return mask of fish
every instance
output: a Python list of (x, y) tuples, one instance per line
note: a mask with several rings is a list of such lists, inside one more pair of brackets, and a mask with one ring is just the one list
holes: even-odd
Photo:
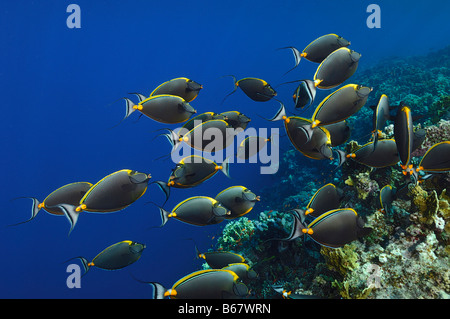
[(340, 88), (329, 95), (318, 105), (312, 117), (312, 127), (326, 125), (341, 122), (354, 114), (364, 106), (368, 98), (372, 88), (362, 86), (354, 84), (349, 84)]
[(377, 105), (374, 109), (373, 118), (373, 131), (372, 131), (374, 143), (374, 147), (376, 147), (376, 144), (381, 133), (385, 126), (387, 121), (391, 119), (390, 110), (389, 99), (387, 95), (383, 94), (380, 98)]
[(202, 123), (196, 126), (191, 131), (181, 130), (177, 133), (170, 129), (166, 129), (169, 133), (159, 134), (166, 137), (172, 146), (172, 152), (183, 142), (187, 143), (190, 147), (206, 152), (212, 152), (224, 149), (233, 143), (234, 137), (237, 133), (225, 120), (211, 120)]
[(293, 94), (294, 105), (296, 109), (307, 109), (311, 105), (312, 105), (315, 99), (317, 90), (317, 86), (321, 81), (314, 81), (306, 79), (307, 80), (300, 80), (300, 83), (295, 90)]
[(284, 289), (281, 285), (272, 285), (272, 288), (278, 293), (282, 295), (283, 299), (321, 299), (321, 298), (315, 295), (308, 295), (292, 293), (292, 291), (288, 291)]
[(64, 211), (55, 206), (57, 205), (65, 203), (73, 205), (77, 205), (81, 199), (89, 190), (92, 186), (94, 185), (88, 182), (74, 182), (60, 187), (52, 192), (41, 202), (35, 197), (18, 197), (23, 198), (32, 199), (33, 202), (31, 212), (31, 217), (27, 220), (10, 226), (14, 226), (28, 222), (35, 218), (39, 211), (43, 209), (50, 214), (60, 216), (64, 216)]
[(220, 269), (225, 267), (231, 264), (238, 263), (245, 263), (245, 258), (239, 254), (227, 251), (210, 251), (203, 253), (200, 252), (197, 247), (195, 247), (197, 258), (204, 259), (209, 266), (213, 269)]
[(287, 74), (298, 66), (302, 57), (312, 62), (320, 63), (330, 54), (334, 51), (340, 48), (349, 46), (351, 43), (342, 37), (335, 34), (327, 34), (316, 39), (307, 45), (301, 53), (297, 48), (291, 46), (280, 48), (281, 49), (291, 49), (295, 59), (295, 65), (292, 69), (288, 70), (285, 74)]
[(106, 270), (116, 270), (121, 269), (130, 265), (134, 263), (139, 260), (143, 252), (147, 245), (129, 240), (125, 240), (114, 244), (106, 248), (102, 251), (95, 257), (89, 262), (86, 258), (82, 257), (76, 257), (69, 260), (79, 259), (83, 265), (84, 271), (83, 277), (87, 273), (90, 268), (95, 266), (95, 267)]
[(194, 100), (198, 95), (200, 91), (203, 87), (202, 85), (190, 79), (184, 77), (180, 77), (165, 82), (161, 84), (152, 91), (150, 95), (151, 96), (166, 94), (179, 96), (179, 97), (183, 98), (186, 102), (190, 102)]
[(84, 211), (89, 212), (95, 212), (106, 213), (119, 211), (127, 207), (136, 201), (146, 192), (151, 175), (146, 173), (138, 172), (134, 170), (126, 169), (122, 169), (106, 176), (91, 187), (80, 200), (77, 205), (71, 205), (67, 203), (56, 205), (54, 206), (63, 210), (71, 225), (69, 235), (75, 226), (78, 220), (79, 214)]
[(309, 237), (322, 246), (330, 248), (339, 248), (361, 237), (366, 236), (372, 231), (372, 229), (364, 226), (364, 221), (359, 217), (354, 209), (350, 208), (341, 208), (337, 209), (331, 210), (314, 219), (309, 225), (305, 226), (301, 220), (301, 216), (297, 213), (291, 213), (294, 218), (293, 228), (289, 237), (285, 239), (289, 241), (305, 235), (309, 235)]
[(229, 210), (229, 214), (224, 217), (227, 219), (232, 219), (243, 216), (251, 211), (256, 203), (256, 202), (260, 201), (260, 197), (254, 194), (254, 193), (244, 186), (232, 186), (225, 189), (218, 194), (215, 198), (216, 201), (220, 202), (222, 206)]
[(321, 89), (331, 89), (343, 83), (353, 75), (357, 69), (361, 54), (345, 47), (343, 47), (334, 51), (325, 58), (318, 67), (313, 79), (315, 81), (320, 81), (317, 87)]
[(422, 171), (432, 173), (441, 173), (450, 171), (450, 141), (445, 141), (434, 144), (430, 149), (429, 147), (428, 151), (424, 155), (421, 160), (417, 169), (417, 171)]
[(351, 129), (350, 127), (344, 119), (343, 121), (327, 125), (324, 125), (323, 128), (327, 130), (330, 134), (331, 147), (335, 147), (344, 144), (350, 137), (351, 133)]
[(230, 75), (234, 81), (234, 90), (227, 95), (225, 97), (222, 102), (223, 103), (227, 97), (236, 92), (238, 86), (251, 100), (259, 102), (263, 102), (271, 100), (277, 93), (269, 83), (264, 80), (257, 78), (249, 77), (237, 80), (235, 76)]
[(171, 299), (232, 299), (245, 297), (248, 293), (248, 288), (244, 283), (240, 282), (237, 274), (229, 270), (221, 269), (210, 269), (204, 270), (196, 271), (180, 279), (169, 289), (166, 288), (158, 282), (150, 282), (146, 283), (153, 287), (153, 299), (163, 299), (167, 297)]
[(182, 127), (179, 131), (184, 130), (190, 131), (196, 126), (204, 122), (211, 120), (225, 120), (225, 116), (224, 115), (213, 112), (206, 112), (189, 119)]
[(160, 123), (173, 124), (182, 123), (188, 120), (191, 116), (197, 112), (192, 106), (181, 97), (173, 95), (164, 94), (162, 95), (155, 95), (141, 101), (136, 105), (134, 102), (127, 98), (123, 98), (126, 102), (126, 114), (123, 120), (129, 117), (133, 112), (137, 110), (148, 117)]
[(398, 151), (400, 160), (402, 164), (402, 168), (405, 169), (410, 164), (411, 158), (411, 154), (413, 150), (414, 135), (413, 126), (412, 116), (410, 108), (404, 105), (397, 113), (394, 124), (394, 136)]
[(262, 149), (266, 146), (266, 144), (271, 142), (273, 140), (270, 138), (258, 136), (248, 136), (242, 141), (238, 147), (236, 155), (237, 158), (243, 159), (247, 159), (255, 155)]
[(174, 207), (171, 212), (159, 207), (162, 223), (160, 227), (164, 226), (169, 219), (170, 218), (174, 218), (185, 223), (197, 226), (203, 226), (216, 224), (222, 222), (226, 216), (230, 214), (229, 210), (216, 200), (206, 196), (194, 196), (196, 197), (191, 197), (181, 202)]
[(258, 275), (248, 264), (244, 263), (233, 263), (221, 269), (233, 271), (240, 279), (244, 284), (246, 284), (255, 279), (259, 276)]
[(306, 207), (305, 216), (318, 217), (324, 213), (331, 210), (338, 208), (343, 196), (342, 190), (338, 188), (332, 183), (328, 183), (317, 190), (310, 200)]
[(339, 163), (338, 167), (342, 165), (348, 158), (350, 158), (359, 163), (370, 167), (379, 168), (391, 166), (397, 164), (400, 160), (397, 149), (396, 143), (394, 139), (383, 139), (378, 141), (376, 149), (374, 146), (374, 141), (367, 143), (359, 148), (354, 153), (348, 154), (340, 150), (337, 150)]
[(160, 181), (154, 181), (161, 189), (166, 194), (166, 202), (170, 195), (170, 187), (181, 188), (189, 188), (197, 186), (210, 178), (220, 171), (229, 178), (231, 178), (229, 172), (229, 164), (227, 159), (220, 165), (209, 159), (196, 155), (189, 155), (180, 160), (172, 171), (168, 182)]
[(225, 112), (219, 113), (225, 117), (225, 121), (232, 127), (236, 130), (244, 130), (246, 129), (248, 124), (251, 120), (251, 119), (242, 113), (238, 111), (229, 111)]
[(331, 138), (330, 132), (323, 127), (316, 127), (312, 128), (312, 122), (311, 120), (295, 116), (287, 117), (284, 104), (280, 102), (281, 106), (275, 116), (268, 121), (274, 121), (283, 120), (287, 134), (291, 143), (296, 149), (309, 158), (318, 160), (325, 159), (332, 159)]
[(381, 212), (388, 213), (388, 215), (391, 211), (391, 206), (394, 199), (395, 194), (395, 190), (393, 189), (391, 185), (385, 185), (380, 191), (380, 198)]

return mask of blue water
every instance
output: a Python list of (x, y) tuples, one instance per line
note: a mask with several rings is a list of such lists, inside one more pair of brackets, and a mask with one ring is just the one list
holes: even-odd
[[(170, 152), (170, 145), (155, 130), (178, 126), (162, 124), (134, 114), (117, 126), (125, 114), (124, 102), (116, 101), (134, 91), (148, 95), (159, 84), (172, 78), (186, 76), (202, 84), (204, 88), (191, 104), (200, 112), (238, 110), (251, 117), (253, 127), (282, 127), (281, 123), (269, 123), (258, 116), (272, 117), (280, 105), (275, 101), (257, 104), (239, 90), (221, 106), (222, 98), (233, 89), (232, 79), (220, 76), (233, 74), (240, 78), (249, 76), (263, 78), (274, 86), (288, 80), (312, 78), (317, 65), (305, 60), (295, 71), (281, 77), (294, 63), (291, 53), (277, 48), (293, 45), (301, 49), (318, 36), (336, 32), (352, 42), (351, 48), (362, 54), (360, 68), (367, 67), (387, 57), (421, 55), (448, 45), (450, 1), (374, 1), (381, 7), (381, 29), (371, 29), (366, 26), (367, 6), (373, 1), (221, 1), (92, 1), (28, 0), (24, 1), (2, 1), (0, 5), (0, 82), (2, 113), (0, 120), (2, 182), (0, 225), (0, 298), (150, 298), (151, 288), (132, 279), (132, 275), (144, 281), (157, 281), (169, 287), (179, 278), (199, 268), (201, 264), (194, 256), (193, 237), (201, 250), (207, 250), (226, 222), (215, 226), (195, 227), (172, 219), (162, 228), (150, 228), (161, 224), (157, 208), (147, 201), (163, 203), (163, 193), (152, 184), (144, 196), (125, 210), (110, 214), (82, 214), (73, 232), (68, 237), (69, 225), (67, 219), (40, 212), (32, 222), (14, 227), (5, 227), (29, 218), (31, 201), (26, 199), (11, 200), (21, 196), (34, 196), (41, 200), (58, 187), (76, 181), (96, 182), (110, 173), (125, 168), (151, 173), (154, 180), (167, 180), (174, 163), (154, 159)], [(68, 259), (79, 255), (91, 259), (108, 245), (127, 239), (145, 243), (147, 247), (139, 261), (125, 269), (112, 272), (93, 268), (82, 279), (80, 288), (69, 289), (66, 285)], [(232, 181), (220, 173), (196, 188), (182, 190), (174, 189), (165, 207), (171, 208), (184, 199), (196, 195), (215, 196), (220, 190), (233, 185), (245, 185), (256, 193), (264, 186), (276, 183), (276, 176), (259, 175), (259, 164), (239, 164), (231, 167)], [(66, 7), (73, 2), (81, 7), (81, 29), (68, 29)], [(293, 87), (285, 86), (277, 88), (279, 98), (290, 106)], [(248, 216), (253, 219), (265, 205), (263, 199)], [(291, 145), (282, 136), (280, 144), (288, 150)], [(316, 164), (307, 159), (305, 169)], [(318, 100), (329, 93), (319, 91)]]

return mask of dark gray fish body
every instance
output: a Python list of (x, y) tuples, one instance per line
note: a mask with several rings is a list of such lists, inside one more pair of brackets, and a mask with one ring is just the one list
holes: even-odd
[(225, 121), (232, 127), (237, 130), (238, 129), (240, 129), (245, 130), (248, 124), (251, 120), (250, 118), (249, 118), (245, 115), (237, 111), (229, 111), (225, 112), (219, 113), (225, 117)]
[(329, 183), (319, 189), (313, 196), (308, 204), (306, 208), (305, 215), (314, 217), (318, 217), (323, 214), (327, 212), (338, 208), (342, 197), (342, 190), (340, 190), (333, 184)]
[(194, 100), (198, 96), (199, 92), (203, 87), (198, 83), (194, 81), (187, 78), (182, 77), (180, 78), (176, 78), (163, 83), (156, 88), (150, 95), (151, 96), (166, 94), (170, 95), (174, 95), (178, 96), (182, 98), (187, 102)]
[(223, 190), (214, 198), (230, 211), (230, 215), (225, 216), (226, 219), (231, 219), (243, 216), (251, 211), (256, 203), (260, 198), (244, 186), (233, 186)]
[(86, 205), (81, 210), (96, 212), (111, 212), (121, 210), (130, 205), (142, 196), (146, 192), (150, 178), (148, 174), (143, 173), (127, 169), (125, 169), (113, 173), (105, 177), (93, 186), (91, 188), (80, 201), (80, 206)]
[(243, 283), (238, 282), (239, 278), (235, 273), (229, 270), (217, 269), (210, 269), (197, 271), (182, 278), (175, 283), (171, 289), (166, 289), (161, 285), (157, 283), (148, 283), (154, 286), (154, 298), (161, 299), (165, 297), (169, 297), (173, 299), (232, 299), (244, 297), (248, 294), (248, 289)]
[(340, 48), (349, 46), (350, 42), (343, 38), (335, 34), (328, 34), (318, 38), (309, 44), (303, 51), (305, 59), (306, 59), (312, 62), (319, 63), (323, 62), (331, 53)]
[(334, 147), (344, 144), (350, 137), (351, 133), (351, 129), (350, 128), (347, 124), (345, 120), (343, 121), (327, 125), (325, 125), (322, 127), (329, 131), (331, 140), (331, 146)]
[(141, 113), (154, 120), (161, 123), (173, 124), (180, 123), (187, 121), (196, 111), (184, 99), (178, 96), (172, 95), (154, 95), (143, 101), (139, 103), (136, 107)]
[(229, 213), (228, 209), (224, 207), (216, 200), (212, 198), (204, 196), (195, 196), (187, 199), (181, 202), (170, 212), (160, 208), (160, 212), (162, 220), (162, 226), (172, 217), (189, 224), (197, 226), (203, 226), (215, 224), (222, 222)]
[(391, 185), (385, 185), (380, 191), (380, 201), (381, 207), (383, 212), (388, 213), (390, 213), (391, 207), (392, 202), (394, 198), (394, 193), (393, 189)]
[(379, 140), (376, 147), (374, 147), (374, 142), (367, 143), (357, 150), (352, 154), (346, 155), (359, 163), (372, 167), (380, 168), (394, 165), (398, 163), (400, 159), (398, 155), (397, 146), (395, 140), (391, 139), (382, 139), (384, 140)]
[(220, 269), (225, 267), (230, 264), (239, 263), (245, 263), (245, 258), (238, 254), (232, 252), (224, 251), (210, 251), (212, 252), (198, 253), (198, 257), (204, 259), (212, 269)]
[(193, 148), (208, 152), (218, 151), (224, 149), (233, 143), (235, 134), (235, 130), (229, 126), (227, 122), (223, 120), (210, 120), (196, 126), (183, 137), (184, 141)]
[(212, 112), (206, 112), (201, 114), (200, 114), (192, 118), (183, 125), (182, 128), (188, 131), (192, 130), (194, 127), (207, 121), (214, 120), (224, 120), (226, 116)]
[(423, 157), (419, 165), (419, 170), (423, 170), (427, 172), (435, 172), (437, 173), (450, 171), (450, 141), (445, 141), (440, 143), (434, 144), (426, 153)]
[(368, 87), (365, 87), (353, 84), (349, 84), (332, 93), (323, 100), (316, 109), (312, 117), (313, 125), (327, 125), (343, 121), (357, 112), (364, 106), (372, 89)]
[(245, 138), (238, 147), (236, 156), (241, 159), (247, 159), (255, 155), (262, 149), (263, 149), (270, 140), (269, 138), (256, 136), (250, 136), (246, 138)]
[(255, 101), (262, 102), (269, 101), (272, 97), (276, 96), (276, 91), (265, 81), (261, 79), (253, 78), (245, 78), (236, 82), (236, 85), (241, 88), (242, 91), (250, 98)]
[(344, 47), (336, 50), (326, 57), (319, 66), (314, 76), (314, 81), (318, 80), (322, 82), (317, 87), (324, 89), (331, 89), (341, 84), (353, 75), (357, 68), (359, 60), (361, 56), (360, 54), (347, 48)]
[(394, 135), (397, 148), (399, 154), (400, 160), (404, 166), (409, 165), (411, 158), (411, 153), (413, 149), (414, 136), (413, 125), (411, 110), (405, 106), (399, 110), (395, 119), (394, 128)]
[(221, 269), (228, 270), (229, 270), (233, 272), (246, 284), (255, 279), (259, 276), (258, 275), (253, 269), (251, 269), (249, 265), (244, 263), (233, 263)]
[(145, 247), (145, 245), (127, 240), (128, 241), (123, 241), (110, 246), (97, 255), (92, 261), (93, 265), (99, 268), (109, 270), (114, 270), (123, 268), (135, 262), (140, 258)]
[(370, 233), (371, 229), (364, 227), (364, 223), (353, 209), (349, 208), (343, 208), (330, 211), (318, 217), (306, 227), (306, 233), (308, 233), (313, 240), (324, 246), (332, 248), (338, 248)]

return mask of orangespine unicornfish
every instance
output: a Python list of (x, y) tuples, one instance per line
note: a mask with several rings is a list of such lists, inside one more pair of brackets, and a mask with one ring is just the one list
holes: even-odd
[(196, 98), (203, 87), (202, 85), (190, 79), (183, 77), (179, 77), (181, 78), (176, 78), (165, 82), (161, 84), (151, 92), (150, 96), (165, 94), (174, 95), (183, 98), (186, 102), (190, 102)]
[(361, 54), (360, 54), (345, 47), (343, 47), (334, 51), (324, 59), (322, 63), (318, 67), (314, 77), (314, 81), (318, 80), (321, 81), (317, 88), (324, 89), (331, 89), (341, 84), (353, 75), (357, 69)]
[(284, 74), (286, 74), (293, 70), (300, 64), (301, 58), (305, 58), (311, 62), (320, 63), (330, 54), (334, 51), (340, 48), (349, 46), (351, 43), (342, 37), (335, 34), (327, 34), (316, 39), (306, 46), (304, 50), (301, 52), (296, 48), (291, 46), (280, 48), (281, 49), (291, 49), (295, 59), (295, 66), (291, 69)]
[(293, 214), (294, 218), (298, 220), (294, 224), (294, 228), (291, 232), (291, 236), (286, 240), (292, 240), (303, 235), (307, 235), (316, 242), (323, 246), (331, 248), (338, 248), (370, 233), (371, 228), (364, 227), (364, 222), (357, 214), (355, 210), (350, 208), (342, 208), (340, 209), (335, 209), (327, 212), (314, 219), (307, 227), (302, 223), (297, 214)]
[(327, 34), (316, 39), (309, 44), (303, 51), (305, 59), (306, 59), (312, 62), (319, 63), (323, 62), (331, 53), (338, 49), (349, 46), (350, 42), (344, 38), (336, 34)]
[(36, 197), (19, 197), (24, 198), (32, 199), (33, 202), (31, 212), (31, 216), (28, 220), (10, 226), (14, 226), (25, 223), (34, 219), (40, 210), (43, 209), (50, 214), (60, 216), (64, 216), (64, 212), (59, 208), (55, 206), (57, 205), (65, 203), (73, 205), (77, 205), (81, 199), (86, 193), (93, 185), (93, 184), (86, 182), (75, 182), (63, 186), (50, 193), (41, 203)]
[(130, 116), (130, 114), (137, 110), (148, 117), (160, 123), (172, 124), (181, 123), (187, 121), (196, 111), (191, 105), (182, 98), (178, 96), (164, 94), (166, 95), (155, 95), (141, 101), (136, 105), (134, 102), (127, 98), (124, 98), (126, 102), (126, 114), (124, 118), (125, 119)]
[(388, 213), (392, 212), (391, 211), (392, 202), (393, 202), (395, 195), (395, 190), (393, 189), (391, 185), (385, 185), (380, 191), (380, 198), (381, 212)]
[(183, 142), (187, 143), (190, 147), (206, 152), (212, 152), (224, 149), (233, 143), (235, 134), (237, 133), (225, 120), (211, 120), (202, 123), (196, 126), (190, 131), (184, 130), (177, 133), (169, 129), (165, 129), (169, 132), (161, 135), (166, 137), (172, 146), (172, 152)]
[(268, 101), (278, 94), (276, 92), (271, 85), (264, 80), (257, 78), (248, 77), (243, 79), (237, 80), (234, 75), (228, 75), (233, 78), (234, 84), (234, 90), (227, 95), (225, 97), (222, 102), (223, 103), (227, 97), (236, 92), (238, 86), (251, 100), (259, 102), (263, 102)]
[(169, 218), (174, 218), (185, 223), (197, 226), (203, 226), (215, 224), (222, 222), (226, 216), (230, 214), (229, 210), (216, 200), (212, 198), (204, 196), (194, 196), (196, 197), (191, 197), (179, 203), (169, 212), (160, 207), (159, 208), (162, 221), (161, 227), (165, 225)]
[(222, 164), (220, 165), (209, 159), (196, 155), (190, 155), (185, 157), (177, 163), (170, 176), (168, 182), (160, 181), (154, 181), (161, 189), (166, 194), (166, 202), (170, 195), (170, 187), (179, 188), (189, 188), (197, 186), (210, 178), (220, 171), (230, 178), (229, 171), (229, 164), (228, 159), (224, 160)]
[(240, 279), (244, 284), (248, 283), (252, 280), (257, 279), (258, 275), (248, 264), (244, 263), (240, 262), (242, 263), (234, 263), (230, 264), (227, 266), (222, 268), (222, 269), (227, 270), (229, 270), (235, 273)]
[(351, 132), (350, 126), (349, 126), (345, 120), (343, 121), (332, 124), (322, 126), (330, 133), (331, 144), (332, 148), (343, 144), (350, 138)]
[(226, 251), (210, 251), (203, 253), (200, 252), (197, 247), (195, 247), (197, 258), (204, 259), (209, 266), (213, 269), (220, 269), (234, 263), (245, 263), (245, 258), (238, 254), (232, 252)]
[(434, 144), (425, 154), (422, 158), (416, 171), (423, 171), (431, 173), (442, 173), (450, 171), (450, 141), (445, 141), (438, 143)]
[(225, 121), (232, 127), (236, 130), (245, 130), (248, 124), (251, 120), (251, 119), (242, 113), (237, 111), (229, 111), (225, 112), (219, 113), (225, 117)]
[(242, 141), (238, 147), (236, 155), (237, 158), (243, 159), (247, 159), (255, 155), (262, 149), (266, 146), (267, 143), (272, 143), (273, 140), (272, 137), (266, 138), (268, 137), (254, 136), (249, 136), (242, 140)]
[(232, 299), (245, 297), (248, 293), (248, 289), (246, 285), (239, 281), (239, 277), (233, 271), (222, 269), (209, 269), (194, 272), (180, 279), (169, 289), (167, 289), (159, 283), (155, 282), (146, 282), (153, 287), (153, 299), (163, 299), (167, 297), (174, 299)]
[(328, 211), (338, 208), (340, 203), (343, 196), (342, 189), (337, 188), (334, 184), (330, 183), (325, 185), (318, 189), (309, 202), (304, 213), (306, 217), (307, 216), (317, 217)]
[(225, 216), (226, 219), (231, 219), (243, 216), (251, 211), (256, 203), (256, 202), (260, 201), (260, 197), (256, 195), (250, 190), (243, 186), (232, 186), (225, 189), (218, 194), (215, 198), (224, 207), (229, 210), (230, 214)]
[(272, 288), (278, 293), (282, 295), (283, 299), (321, 299), (321, 298), (315, 295), (309, 295), (292, 293), (292, 291), (288, 291), (283, 288), (283, 286), (279, 285), (272, 285)]
[(274, 121), (283, 120), (287, 134), (293, 146), (304, 155), (310, 158), (319, 160), (324, 159), (332, 159), (331, 140), (330, 132), (323, 127), (316, 127), (312, 128), (312, 124), (311, 120), (295, 116), (287, 117), (284, 105), (280, 102), (281, 106), (277, 113), (270, 121)]
[(384, 139), (378, 141), (376, 149), (374, 146), (374, 141), (370, 142), (362, 146), (353, 153), (347, 154), (341, 150), (337, 150), (339, 163), (338, 167), (340, 166), (349, 158), (359, 163), (370, 167), (379, 168), (391, 166), (396, 164), (400, 161), (398, 154), (397, 147), (396, 143), (394, 139)]
[(410, 164), (411, 158), (411, 154), (413, 150), (414, 133), (413, 128), (412, 116), (410, 108), (404, 105), (397, 113), (394, 124), (394, 135), (400, 160), (404, 169)]
[(94, 258), (89, 262), (86, 258), (82, 257), (76, 257), (69, 260), (77, 259), (80, 260), (83, 266), (85, 275), (91, 267), (95, 267), (106, 270), (117, 270), (126, 267), (139, 260), (146, 245), (136, 242), (128, 240), (125, 240), (114, 244), (108, 247), (102, 251)]
[(341, 122), (354, 114), (362, 108), (367, 100), (372, 88), (362, 86), (354, 84), (349, 84), (340, 88), (329, 95), (318, 105), (312, 117), (312, 127), (326, 125)]
[(119, 211), (127, 207), (140, 198), (146, 192), (151, 175), (128, 169), (123, 169), (108, 175), (92, 186), (81, 199), (77, 205), (71, 205), (66, 203), (55, 206), (62, 210), (68, 219), (71, 225), (70, 233), (76, 225), (80, 213), (84, 211), (89, 212), (94, 212), (105, 213)]
[(380, 98), (377, 105), (374, 110), (373, 117), (373, 129), (372, 134), (373, 132), (374, 147), (376, 147), (377, 142), (380, 136), (382, 131), (385, 127), (386, 121), (391, 119), (390, 115), (390, 111), (389, 98), (385, 95), (383, 94)]
[(182, 127), (180, 131), (184, 129), (188, 131), (192, 130), (195, 126), (207, 121), (212, 120), (225, 120), (225, 116), (221, 114), (219, 114), (212, 112), (205, 112), (189, 119)]

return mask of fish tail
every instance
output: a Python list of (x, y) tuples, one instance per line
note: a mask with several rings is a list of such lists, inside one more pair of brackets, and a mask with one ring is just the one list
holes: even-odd
[(157, 282), (148, 282), (147, 284), (151, 285), (153, 288), (153, 293), (152, 295), (153, 299), (164, 299), (168, 294), (170, 297), (170, 293), (171, 289), (168, 289), (166, 288), (161, 284)]
[(137, 106), (136, 105), (134, 102), (127, 98), (123, 98), (126, 102), (126, 113), (124, 118), (122, 119), (126, 119), (132, 113), (137, 109), (133, 107)]
[(8, 226), (16, 226), (30, 221), (36, 217), (41, 208), (41, 204), (37, 198), (31, 197), (18, 197), (21, 198), (25, 198), (32, 199), (33, 203), (32, 202), (31, 216), (28, 220), (14, 224)]
[(78, 220), (78, 219), (80, 212), (81, 211), (77, 211), (77, 207), (73, 205), (67, 204), (61, 204), (55, 206), (59, 208), (64, 212), (64, 214), (69, 221), (71, 227), (69, 231), (68, 236), (70, 235)]
[(169, 132), (167, 133), (160, 134), (157, 136), (162, 136), (166, 137), (169, 142), (172, 146), (171, 154), (174, 151), (182, 141), (182, 137), (170, 129), (165, 129)]
[(233, 91), (226, 95), (223, 100), (222, 99), (221, 105), (223, 105), (224, 101), (231, 95), (236, 92), (238, 86), (236, 77), (233, 75), (226, 75), (222, 77), (232, 77), (234, 82), (234, 87)]
[(304, 125), (299, 127), (300, 130), (303, 131), (307, 139), (305, 143), (307, 143), (311, 140), (313, 133), (313, 128), (311, 124), (307, 125)]
[(333, 150), (337, 153), (338, 165), (336, 168), (336, 169), (340, 167), (341, 165), (342, 167), (342, 164), (346, 162), (347, 157), (345, 152), (341, 150)]
[(159, 188), (163, 191), (166, 197), (164, 204), (162, 206), (166, 203), (169, 198), (170, 194), (170, 187), (167, 182), (161, 181), (156, 181), (152, 183), (154, 183), (157, 184)]
[(142, 94), (133, 92), (134, 93), (130, 93), (128, 94), (132, 94), (136, 96), (139, 100), (139, 102), (141, 102), (145, 100), (146, 99), (148, 98)]
[(221, 170), (227, 177), (231, 179), (231, 177), (229, 171), (229, 163), (230, 165), (229, 158), (231, 157), (228, 157), (222, 162), (221, 167), (222, 167)]
[(171, 213), (167, 211), (161, 207), (158, 207), (160, 211), (161, 221), (162, 219), (162, 224), (159, 226), (161, 227), (165, 225), (165, 224), (168, 220), (170, 216), (169, 216), (170, 214)]
[(280, 107), (276, 114), (275, 115), (272, 119), (267, 119), (270, 121), (286, 120), (287, 116), (286, 117), (286, 112), (284, 104), (280, 101), (279, 100), (280, 106)]

